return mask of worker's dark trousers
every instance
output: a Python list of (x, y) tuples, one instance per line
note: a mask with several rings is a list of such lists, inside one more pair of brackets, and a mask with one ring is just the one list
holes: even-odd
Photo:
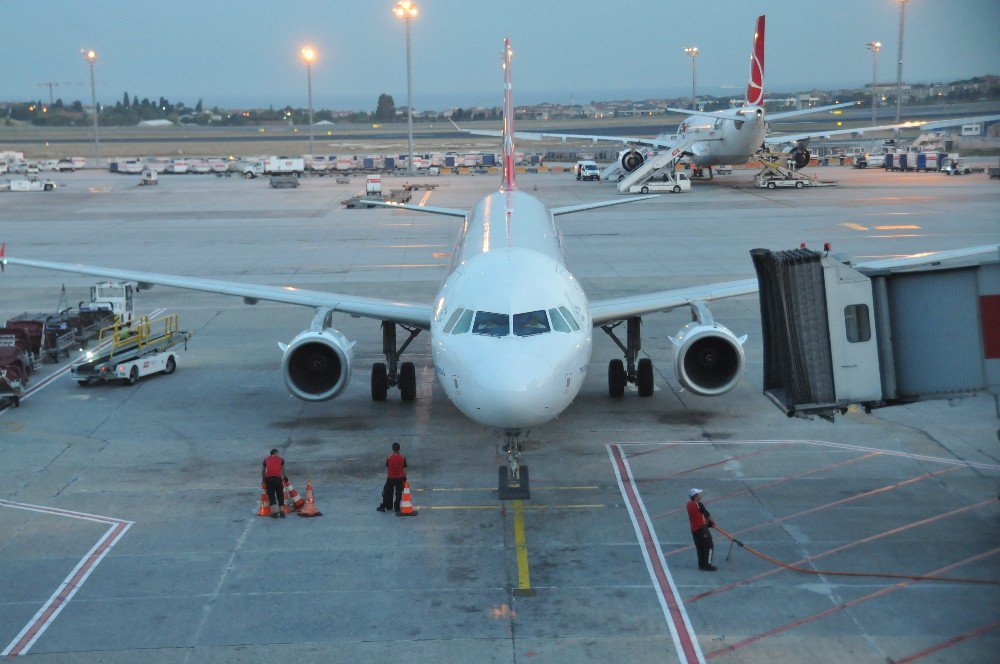
[(278, 504), (280, 506), (284, 506), (283, 493), (283, 482), (281, 477), (270, 476), (265, 478), (265, 485), (270, 505)]
[(709, 528), (706, 526), (697, 531), (692, 532), (694, 543), (696, 548), (699, 568), (705, 568), (711, 564), (712, 552), (714, 547), (712, 537)]
[(399, 510), (401, 502), (402, 494), (406, 478), (387, 478), (382, 491), (382, 506), (386, 509), (392, 509)]

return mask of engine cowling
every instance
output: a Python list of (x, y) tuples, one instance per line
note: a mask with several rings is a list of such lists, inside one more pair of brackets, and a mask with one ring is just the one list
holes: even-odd
[(632, 172), (641, 166), (644, 162), (645, 158), (641, 153), (633, 149), (623, 153), (620, 161), (622, 168), (628, 172)]
[(715, 322), (704, 303), (692, 303), (692, 308), (695, 312), (695, 320), (682, 328), (671, 340), (675, 346), (675, 372), (678, 380), (684, 388), (700, 396), (719, 396), (731, 390), (741, 381), (745, 366), (745, 355), (743, 347), (746, 337), (738, 337), (725, 326)]
[(796, 169), (807, 167), (811, 158), (811, 154), (805, 146), (801, 145), (797, 145), (789, 154), (789, 158), (793, 161)]
[(287, 389), (293, 396), (306, 401), (324, 401), (337, 397), (348, 385), (351, 375), (354, 342), (349, 341), (342, 333), (332, 327), (319, 330), (306, 330), (295, 337), (289, 345), (283, 347), (282, 372)]

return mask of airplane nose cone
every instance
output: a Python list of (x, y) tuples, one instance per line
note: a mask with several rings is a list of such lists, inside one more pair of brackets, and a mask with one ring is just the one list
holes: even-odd
[(489, 425), (506, 428), (530, 427), (547, 421), (558, 415), (562, 405), (558, 403), (558, 396), (561, 392), (555, 365), (543, 358), (527, 354), (503, 354), (485, 358), (478, 363), (475, 370), (476, 390), (481, 396), (480, 419), (489, 420)]

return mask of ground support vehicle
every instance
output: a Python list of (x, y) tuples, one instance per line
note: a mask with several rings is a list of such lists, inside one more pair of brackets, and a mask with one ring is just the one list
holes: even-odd
[(55, 182), (49, 179), (42, 179), (35, 177), (31, 177), (24, 179), (9, 180), (9, 190), (13, 192), (44, 191), (53, 191), (57, 186)]
[(88, 352), (84, 359), (71, 366), (71, 375), (82, 385), (117, 380), (126, 385), (134, 385), (141, 377), (155, 373), (172, 374), (176, 369), (180, 349), (186, 349), (191, 333), (179, 330), (177, 314), (173, 314), (153, 321), (144, 316), (139, 318), (134, 326), (126, 327), (118, 324), (102, 329), (96, 352)]
[(365, 203), (366, 199), (391, 202), (396, 203), (406, 203), (410, 201), (412, 197), (411, 191), (405, 189), (392, 189), (387, 196), (360, 194), (340, 202), (348, 209), (363, 208), (372, 208), (376, 206)]
[(4, 330), (17, 329), (23, 333), (27, 343), (26, 350), (37, 360), (41, 359), (43, 349), (45, 322), (46, 314), (33, 314), (25, 313), (7, 320)]
[(296, 188), (300, 186), (299, 179), (292, 175), (276, 175), (270, 177), (269, 182), (270, 187), (275, 188)]
[(111, 316), (110, 322), (118, 321), (122, 324), (127, 326), (132, 322), (134, 305), (133, 298), (134, 287), (132, 282), (123, 281), (119, 282), (100, 282), (91, 287), (89, 303), (80, 302), (79, 311), (82, 316), (96, 317), (101, 316), (103, 323), (107, 322), (107, 316)]
[(140, 185), (145, 186), (158, 185), (158, 174), (156, 170), (146, 169), (142, 173)]
[(806, 187), (835, 186), (836, 182), (822, 181), (816, 178), (782, 166), (778, 161), (763, 159), (761, 169), (754, 177), (755, 186), (762, 188), (773, 189), (781, 187), (786, 188), (790, 187), (800, 189)]
[(12, 346), (0, 346), (0, 399), (9, 399), (15, 407), (19, 407), (23, 391), (28, 382), (28, 370), (24, 362), (23, 355), (19, 348)]
[(666, 171), (660, 180), (649, 180), (642, 184), (633, 185), (629, 187), (628, 192), (645, 194), (650, 193), (661, 193), (663, 192), (674, 193), (686, 192), (691, 190), (691, 181), (686, 173), (671, 171)]
[(263, 160), (263, 172), (270, 175), (289, 175), (301, 176), (305, 169), (304, 159), (300, 158), (293, 158), (285, 157), (271, 156)]

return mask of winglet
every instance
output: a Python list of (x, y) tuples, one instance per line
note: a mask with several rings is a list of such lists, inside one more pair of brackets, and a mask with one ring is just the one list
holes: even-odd
[(0, 272), (4, 272), (7, 262), (5, 255), (5, 243), (0, 243)]
[(746, 95), (746, 106), (763, 106), (764, 100), (764, 56), (765, 34), (765, 15), (760, 15), (757, 20), (751, 56), (750, 75)]
[(502, 160), (503, 164), (503, 178), (501, 184), (501, 191), (514, 191), (516, 187), (514, 146), (513, 142), (514, 132), (514, 107), (512, 97), (511, 68), (512, 51), (509, 38), (505, 38), (503, 55), (504, 85), (503, 132)]

